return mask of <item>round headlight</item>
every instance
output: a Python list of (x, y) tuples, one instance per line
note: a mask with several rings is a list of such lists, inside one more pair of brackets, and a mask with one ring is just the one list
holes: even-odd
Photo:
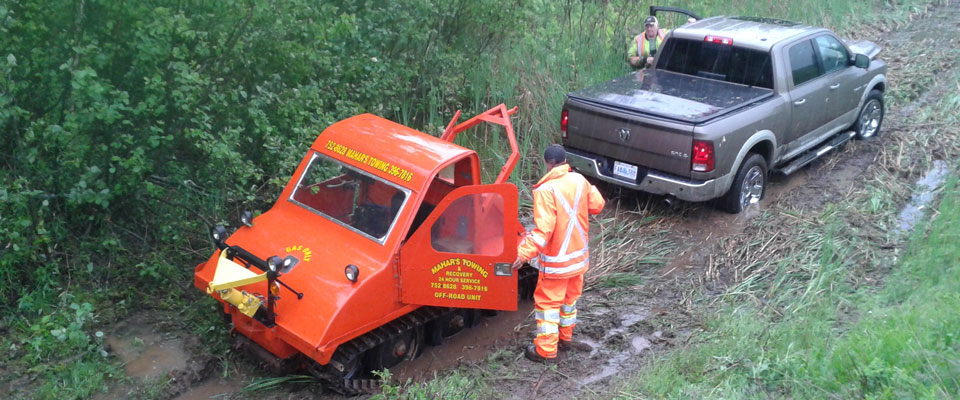
[(271, 272), (276, 272), (279, 268), (279, 266), (284, 262), (277, 256), (271, 256), (266, 260), (267, 264), (268, 267)]
[(356, 265), (350, 264), (345, 267), (345, 275), (348, 280), (355, 283), (357, 280), (359, 276), (359, 270)]
[(252, 222), (253, 216), (251, 211), (243, 211), (240, 217), (240, 222), (246, 226), (251, 227), (253, 226)]
[(219, 242), (226, 239), (226, 229), (222, 225), (218, 225), (211, 228), (211, 236), (215, 242)]

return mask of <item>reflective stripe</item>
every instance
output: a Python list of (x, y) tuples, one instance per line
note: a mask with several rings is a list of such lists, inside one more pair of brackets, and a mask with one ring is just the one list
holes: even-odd
[(582, 261), (572, 265), (565, 267), (556, 268), (554, 267), (546, 267), (545, 265), (542, 269), (544, 273), (553, 274), (561, 274), (569, 272), (575, 271), (586, 266), (589, 262), (589, 258)]
[(540, 323), (537, 328), (537, 332), (538, 336), (542, 335), (557, 334), (559, 333), (559, 328), (557, 324), (551, 323)]
[(564, 239), (557, 255), (561, 257), (566, 255), (567, 251), (574, 229), (578, 230), (582, 239), (585, 239), (586, 235), (579, 223), (577, 216), (577, 212), (580, 202), (583, 189), (583, 184), (578, 185), (574, 198), (574, 203), (572, 208), (566, 198), (562, 196), (558, 189), (554, 186), (551, 187), (561, 206), (565, 209), (569, 219), (564, 236)]
[(559, 323), (561, 327), (568, 327), (576, 324), (577, 318), (577, 310), (575, 304), (570, 305), (563, 304), (561, 307), (561, 318)]
[(579, 257), (586, 253), (588, 249), (586, 246), (582, 249), (569, 254), (562, 256), (555, 256), (541, 255), (541, 259), (545, 262), (561, 263), (569, 261)]
[(559, 321), (560, 317), (560, 309), (552, 309), (550, 310), (535, 310), (535, 318), (539, 321), (545, 321), (554, 322)]
[(547, 244), (546, 240), (535, 233), (531, 233), (530, 237), (538, 247), (543, 248)]
[[(648, 46), (644, 46), (647, 40), (645, 36), (645, 32), (642, 32), (637, 38), (637, 43), (638, 49), (637, 51), (638, 57), (643, 58), (642, 52), (643, 48)], [(661, 45), (664, 37), (663, 30), (659, 29), (656, 36), (659, 40)]]
[[(584, 228), (580, 225), (577, 211), (583, 196), (583, 191), (588, 182), (580, 174), (581, 180), (574, 197), (574, 202), (572, 206), (562, 194), (555, 186), (549, 186), (558, 202), (567, 214), (569, 219), (564, 236), (563, 241), (557, 255), (553, 256), (541, 253), (540, 256), (541, 261), (547, 263), (562, 263), (570, 261), (580, 257), (587, 253), (588, 249), (587, 236)], [(568, 254), (567, 251), (575, 230), (579, 234), (581, 241), (585, 246), (581, 249)], [(546, 273), (553, 273), (558, 274), (564, 272), (554, 272), (560, 270), (569, 272), (580, 268), (565, 267), (561, 268), (544, 267), (543, 271)], [(574, 265), (582, 265), (584, 261), (576, 264)]]

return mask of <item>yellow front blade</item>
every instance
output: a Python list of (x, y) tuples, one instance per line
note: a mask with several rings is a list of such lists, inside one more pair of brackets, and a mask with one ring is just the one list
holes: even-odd
[(266, 280), (266, 273), (258, 274), (226, 258), (226, 251), (222, 250), (217, 264), (213, 279), (209, 284), (207, 291), (209, 293), (216, 291), (238, 287)]

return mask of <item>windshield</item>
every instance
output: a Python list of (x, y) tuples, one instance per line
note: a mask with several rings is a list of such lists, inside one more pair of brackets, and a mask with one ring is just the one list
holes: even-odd
[(773, 79), (771, 58), (768, 52), (744, 48), (733, 45), (723, 44), (691, 39), (671, 38), (665, 42), (663, 52), (657, 64), (658, 69), (723, 81), (751, 86), (773, 89)]
[(383, 244), (393, 226), (397, 215), (409, 195), (407, 190), (343, 163), (315, 153), (290, 197), (290, 201)]

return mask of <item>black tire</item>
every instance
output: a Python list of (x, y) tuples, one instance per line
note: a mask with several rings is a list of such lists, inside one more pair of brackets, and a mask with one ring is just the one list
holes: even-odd
[(726, 194), (721, 198), (721, 205), (724, 210), (734, 214), (740, 213), (746, 206), (762, 199), (765, 194), (767, 179), (767, 164), (765, 159), (761, 155), (754, 153), (750, 153), (740, 167), (730, 188)]
[(856, 133), (855, 138), (859, 140), (867, 140), (879, 136), (884, 114), (883, 92), (876, 90), (871, 90), (866, 99), (854, 123), (853, 129)]

